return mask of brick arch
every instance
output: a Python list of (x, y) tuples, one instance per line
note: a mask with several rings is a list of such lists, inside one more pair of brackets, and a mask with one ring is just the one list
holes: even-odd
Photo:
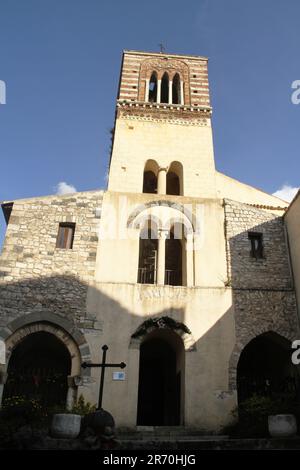
[(231, 355), (229, 362), (229, 390), (237, 390), (237, 368), (240, 357), (242, 352), (247, 345), (253, 340), (263, 334), (269, 333), (273, 333), (288, 341), (292, 342), (294, 339), (293, 335), (289, 332), (282, 329), (278, 330), (276, 329), (272, 329), (258, 325), (254, 334), (249, 333), (247, 337), (242, 342), (236, 343)]
[(146, 59), (141, 63), (140, 68), (139, 80), (140, 82), (138, 98), (139, 101), (144, 101), (145, 93), (145, 83), (146, 79), (150, 79), (153, 72), (156, 72), (158, 80), (161, 80), (164, 73), (167, 72), (171, 81), (177, 72), (180, 78), (180, 79), (184, 84), (184, 103), (188, 105), (190, 104), (190, 95), (189, 72), (189, 66), (182, 60), (171, 58), (164, 57), (160, 58), (154, 58)]
[(82, 371), (81, 364), (84, 361), (89, 361), (91, 357), (90, 349), (88, 344), (85, 339), (84, 335), (68, 320), (57, 315), (43, 312), (44, 313), (34, 313), (22, 316), (9, 323), (5, 329), (0, 331), (0, 336), (5, 342), (6, 347), (7, 363), (14, 348), (27, 336), (34, 333), (44, 331), (52, 334), (58, 338), (65, 346), (68, 350), (71, 357), (71, 376), (90, 375), (90, 370), (86, 369)]
[(181, 339), (183, 343), (186, 352), (196, 351), (196, 342), (191, 332), (188, 327), (184, 324), (176, 321), (174, 319), (167, 316), (163, 316), (159, 317), (151, 318), (142, 323), (135, 331), (132, 335), (130, 341), (129, 347), (133, 349), (139, 349), (141, 344), (144, 340), (147, 335), (152, 332), (159, 329), (163, 329), (172, 331), (176, 333)]

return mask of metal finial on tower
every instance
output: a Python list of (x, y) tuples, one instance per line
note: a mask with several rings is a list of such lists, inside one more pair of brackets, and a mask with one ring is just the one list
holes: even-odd
[(161, 43), (159, 44), (158, 44), (160, 48), (160, 53), (164, 53), (166, 49), (165, 48), (163, 44)]

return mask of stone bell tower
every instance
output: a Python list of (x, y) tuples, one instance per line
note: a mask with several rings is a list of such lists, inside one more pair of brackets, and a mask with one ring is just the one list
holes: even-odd
[(207, 67), (207, 58), (198, 56), (175, 55), (163, 53), (151, 53), (132, 51), (124, 51), (121, 72), (116, 112), (114, 139), (110, 165), (108, 190), (121, 192), (169, 194), (192, 197), (214, 198), (216, 193), (210, 106)]

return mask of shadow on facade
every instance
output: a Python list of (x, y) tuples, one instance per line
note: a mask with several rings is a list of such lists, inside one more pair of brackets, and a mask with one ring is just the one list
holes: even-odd
[(235, 214), (227, 214), (226, 222), (228, 271), (228, 284), (232, 287), (235, 323), (235, 345), (230, 359), (229, 370), (230, 387), (237, 387), (239, 404), (254, 395), (269, 396), (287, 395), (297, 397), (299, 393), (299, 368), (293, 365), (291, 359), (292, 351), (291, 342), (299, 337), (299, 323), (287, 242), (282, 217), (276, 217), (257, 211), (259, 219), (271, 219), (253, 224), (248, 211), (253, 209), (235, 204)]
[[(281, 217), (235, 232), (236, 228), (227, 221), (227, 237), (228, 279), (223, 288), (215, 288), (219, 293), (232, 295), (233, 305), (216, 318), (213, 314), (201, 331), (201, 312), (197, 311), (194, 318), (186, 316), (186, 306), (190, 300), (189, 293), (198, 289), (184, 287), (102, 283), (90, 286), (70, 275), (51, 276), (2, 284), (0, 297), (1, 325), (0, 335), (6, 346), (6, 365), (1, 365), (1, 382), (5, 397), (22, 393), (31, 396), (40, 396), (48, 403), (67, 401), (70, 406), (81, 392), (94, 403), (98, 394), (99, 370), (81, 369), (82, 361), (100, 362), (102, 344), (109, 345), (109, 362), (126, 362), (126, 381), (114, 382), (111, 371), (107, 373), (103, 406), (111, 411), (118, 421), (132, 425), (174, 425), (195, 423), (214, 430), (225, 424), (236, 403), (237, 375), (238, 370), (238, 390), (242, 399), (256, 392), (270, 393), (286, 379), (298, 377), (298, 370), (289, 363), (290, 342), (296, 338), (299, 332), (294, 291), (292, 285), (287, 250)], [(257, 258), (252, 256), (249, 232), (263, 234), (263, 257)]]

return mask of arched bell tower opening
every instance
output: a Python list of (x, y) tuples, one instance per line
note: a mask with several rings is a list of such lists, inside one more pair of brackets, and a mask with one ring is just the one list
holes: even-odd
[(150, 193), (154, 194), (157, 193), (158, 176), (158, 172), (159, 168), (157, 163), (153, 160), (148, 160), (145, 165), (144, 169), (143, 182), (143, 193)]
[(169, 103), (169, 76), (167, 72), (165, 72), (162, 77), (161, 82), (161, 97), (160, 102), (163, 103)]
[(180, 77), (178, 73), (177, 72), (173, 78), (172, 87), (172, 103), (175, 104), (181, 104), (181, 90)]
[(157, 73), (155, 72), (153, 72), (150, 78), (149, 85), (149, 102), (157, 102)]
[(137, 425), (152, 426), (174, 426), (183, 424), (184, 380), (185, 354), (183, 342), (179, 335), (170, 329), (158, 329), (148, 334), (145, 338), (140, 347), (139, 384), (137, 421)]
[(68, 387), (67, 379), (71, 372), (71, 357), (69, 352), (65, 345), (53, 334), (44, 331), (40, 331), (28, 335), (16, 345), (12, 352), (8, 365), (8, 375), (4, 390), (3, 398), (5, 399), (14, 396), (21, 396), (31, 399), (37, 399), (42, 405), (46, 406), (65, 405), (67, 397)]
[(172, 162), (167, 173), (166, 190), (167, 195), (183, 195), (183, 167), (181, 163), (179, 162)]

